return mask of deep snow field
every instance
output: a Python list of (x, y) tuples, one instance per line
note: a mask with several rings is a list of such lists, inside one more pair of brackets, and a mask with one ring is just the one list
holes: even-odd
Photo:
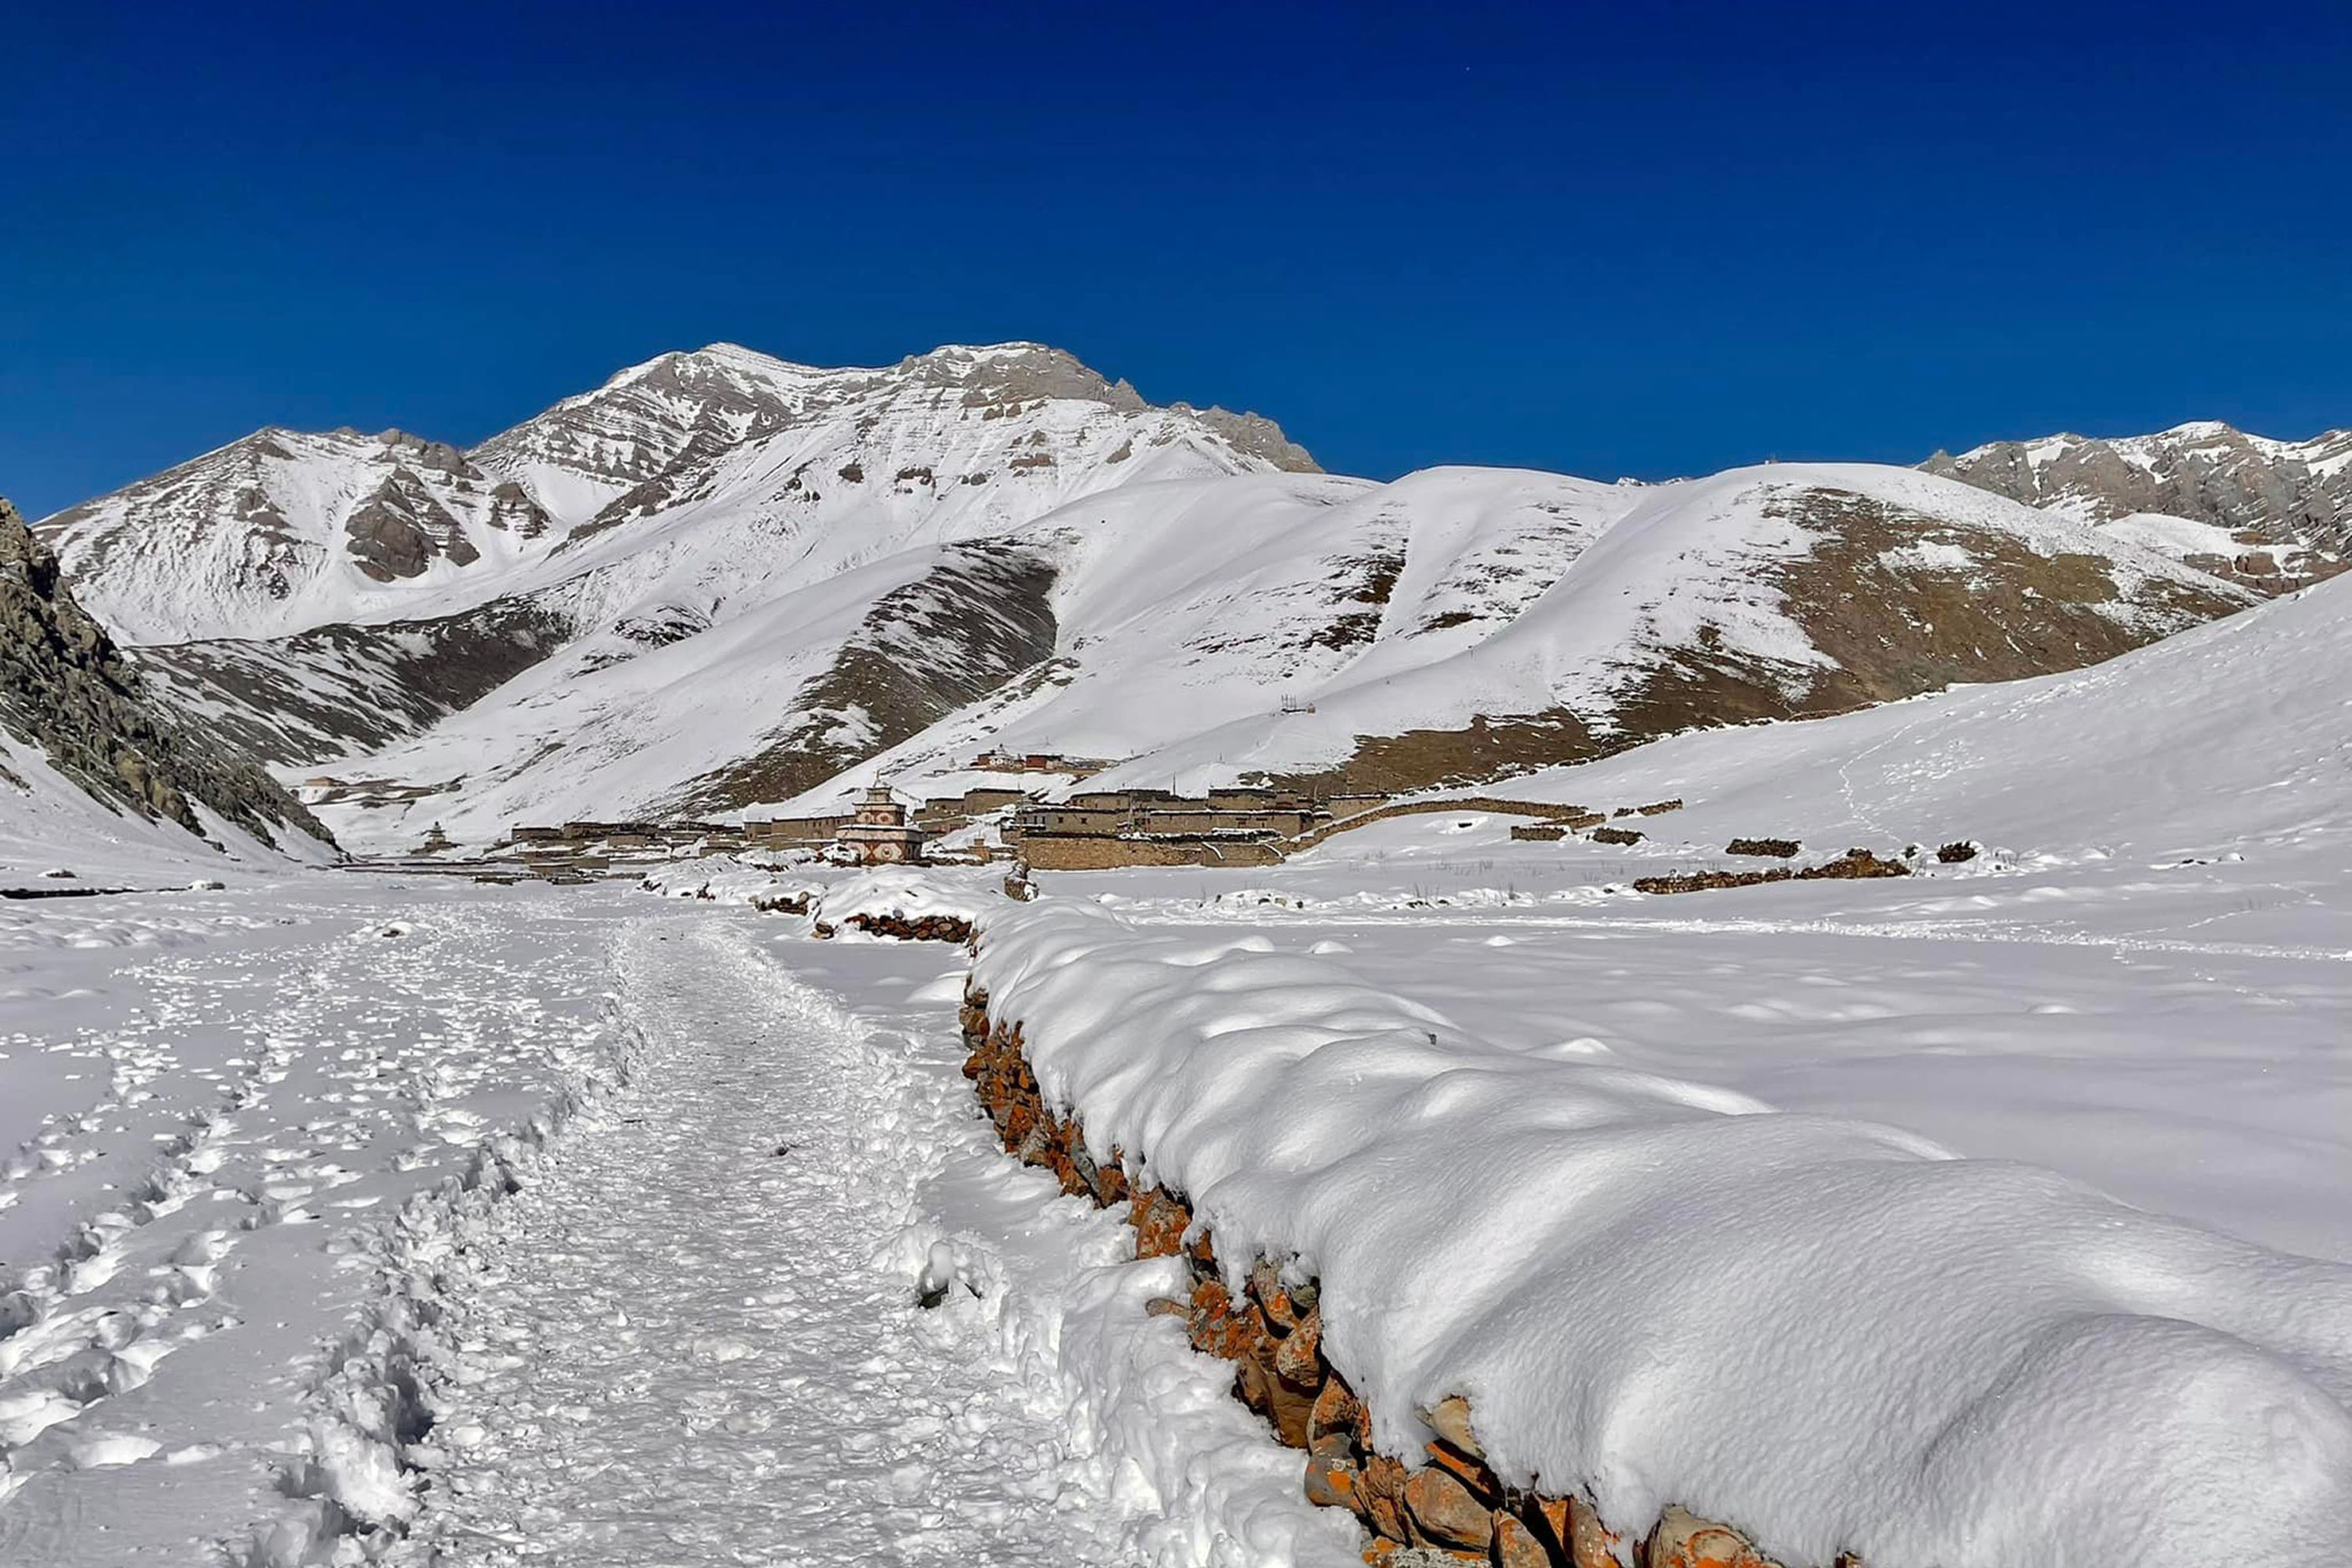
[(667, 906), (625, 883), (562, 890), (349, 873), (251, 880), (225, 890), (8, 904), (0, 918), (0, 1236), (9, 1276), (0, 1309), (0, 1563), (597, 1563), (1353, 1562), (1352, 1526), (1304, 1502), (1294, 1463), (1223, 1391), (1225, 1375), (1144, 1304), (1181, 1288), (1181, 1266), (1129, 1261), (1126, 1229), (1003, 1158), (974, 1117), (954, 1016), (967, 959), (951, 946), (806, 939), (806, 923), (710, 902)]
[[(506, 888), (371, 872), (222, 870), (227, 888), (0, 904), (0, 1563), (1352, 1563), (1353, 1522), (1304, 1502), (1299, 1468), (1150, 1300), (1184, 1289), (1181, 1264), (1129, 1261), (1124, 1227), (1004, 1156), (960, 1072), (961, 948), (809, 932), (862, 910), (976, 917), (992, 1003), (1026, 1019), (1042, 1088), (1187, 1192), (1218, 1234), (1321, 1272), (1332, 1351), (1404, 1447), (1412, 1407), (1466, 1390), (1498, 1469), (1587, 1491), (1633, 1530), (1669, 1500), (1747, 1525), (1791, 1568), (1855, 1547), (1877, 1568), (2328, 1558), (2352, 1532), (2352, 805), (2325, 661), (2254, 687), (2231, 677), (2227, 622), (2091, 671), (1816, 721), (1698, 734), (1508, 788), (1606, 808), (1685, 795), (1630, 847), (1512, 840), (1507, 815), (1450, 810), (1356, 828), (1279, 869), (1046, 875), (1037, 903), (1007, 901), (998, 868), (850, 874), (698, 861), (589, 889)], [(1972, 839), (1977, 856), (1906, 877), (1645, 896), (1634, 876), (1762, 864), (1723, 852), (1733, 835), (1801, 838), (1799, 862)], [(2146, 707), (2170, 659), (2249, 696), (2209, 737)], [(811, 890), (814, 918), (755, 912), (754, 897)]]

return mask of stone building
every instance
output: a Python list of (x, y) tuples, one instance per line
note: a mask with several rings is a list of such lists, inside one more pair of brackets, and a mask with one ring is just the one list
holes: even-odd
[(838, 842), (854, 849), (861, 864), (916, 863), (921, 861), (925, 832), (908, 821), (907, 808), (886, 784), (877, 782), (856, 805), (852, 821), (839, 830)]
[(1007, 834), (1029, 863), (1041, 869), (1094, 869), (1129, 866), (1264, 866), (1280, 862), (1286, 846), (1331, 816), (1322, 804), (1292, 791), (1236, 785), (1192, 798), (1157, 788), (1077, 792), (1056, 803), (1030, 803), (1013, 811)]

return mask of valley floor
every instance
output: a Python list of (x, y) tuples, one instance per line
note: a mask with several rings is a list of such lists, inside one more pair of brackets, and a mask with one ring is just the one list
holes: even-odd
[[(1223, 1392), (1229, 1377), (1146, 1303), (1180, 1289), (1181, 1267), (1129, 1261), (1125, 1229), (1003, 1157), (958, 1069), (962, 953), (947, 945), (806, 940), (804, 921), (611, 886), (572, 891), (314, 875), (243, 889), (32, 904), (0, 917), (0, 1563), (405, 1562), (463, 1563), (1352, 1563), (1353, 1524), (1300, 1499), (1298, 1463)], [(2352, 955), (2325, 875), (2305, 888), (2220, 868), (2095, 867), (1649, 900), (1517, 880), (1499, 818), (1407, 865), (1289, 868), (1249, 890), (1190, 873), (1056, 880), (1148, 925), (1241, 925), (1264, 948), (1318, 953), (1508, 1049), (1618, 1063), (1781, 1108), (1857, 1115), (1915, 1129), (1958, 1151), (2050, 1164), (2141, 1205), (2307, 1256), (2352, 1260)]]

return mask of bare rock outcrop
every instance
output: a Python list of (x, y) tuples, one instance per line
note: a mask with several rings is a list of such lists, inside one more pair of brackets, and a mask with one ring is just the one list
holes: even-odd
[(1919, 467), (2024, 502), (2104, 523), (2142, 513), (2181, 518), (2229, 531), (2237, 548), (2210, 564), (2217, 573), (2273, 593), (2345, 570), (2352, 546), (2352, 430), (2331, 431), (2304, 442), (2272, 441), (2217, 422), (2200, 422), (2145, 437), (2103, 439), (2070, 435), (1992, 443), (1958, 455), (1937, 452)]
[(142, 675), (62, 582), (57, 558), (5, 500), (0, 500), (0, 722), (21, 740), (42, 750), (56, 768), (101, 802), (152, 819), (168, 820), (201, 837), (207, 832), (197, 805), (265, 839), (289, 826), (331, 844), (327, 830), (251, 760), (167, 721), (152, 701)]

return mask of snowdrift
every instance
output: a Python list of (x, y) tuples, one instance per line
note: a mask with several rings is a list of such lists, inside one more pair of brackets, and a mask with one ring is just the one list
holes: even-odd
[(921, 921), (934, 920), (961, 923), (969, 930), (1007, 901), (1002, 890), (1003, 868), (967, 867), (882, 868), (856, 874), (824, 890), (813, 911), (819, 925), (837, 927), (861, 921)]
[(778, 868), (742, 857), (717, 856), (671, 863), (650, 871), (639, 882), (644, 890), (670, 896), (748, 904), (767, 911), (808, 915), (819, 934), (831, 935), (847, 928), (888, 935), (965, 940), (992, 911), (1005, 905), (1003, 866), (882, 867), (860, 871), (809, 863)]
[(2324, 1560), (2352, 1531), (2352, 1268), (2273, 1252), (2126, 1206), (2072, 1180), (2021, 1163), (1958, 1159), (1912, 1135), (1835, 1118), (1777, 1113), (1747, 1097), (1633, 1071), (1502, 1051), (1324, 960), (1271, 954), (1264, 940), (1147, 933), (1092, 907), (1051, 901), (993, 913), (972, 978), (999, 1029), (1017, 1026), (1044, 1100), (1077, 1121), (1097, 1162), (1121, 1151), (1135, 1178), (1182, 1193), (1230, 1271), (1262, 1257), (1319, 1282), (1324, 1353), (1368, 1405), (1381, 1450), (1416, 1456), (1428, 1436), (1414, 1413), (1466, 1395), (1485, 1455), (1506, 1483), (1588, 1498), (1612, 1528), (1639, 1533), (1672, 1504), (1739, 1526), (1781, 1563), (1825, 1563), (1844, 1551), (1887, 1568)]

